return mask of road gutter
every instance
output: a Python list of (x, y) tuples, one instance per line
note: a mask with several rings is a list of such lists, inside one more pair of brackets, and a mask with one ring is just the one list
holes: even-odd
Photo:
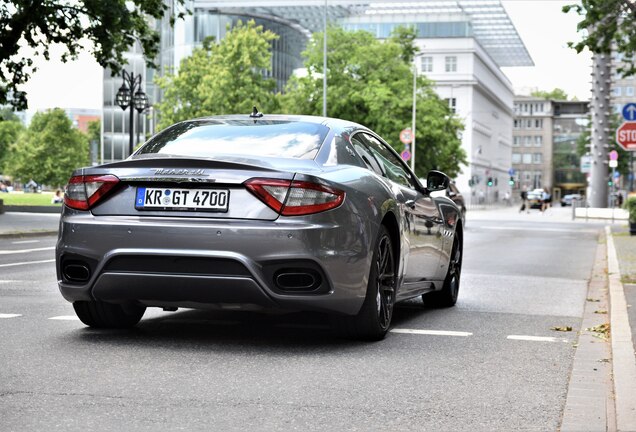
[(616, 397), (616, 419), (618, 431), (636, 431), (636, 360), (623, 285), (621, 281), (621, 275), (610, 227), (606, 227), (608, 262), (609, 293), (611, 302), (611, 307), (610, 311), (612, 360), (614, 379), (614, 386)]
[(603, 431), (616, 431), (615, 408), (612, 390), (611, 365), (609, 361), (611, 354), (609, 342), (600, 338), (598, 333), (586, 330), (608, 322), (608, 315), (596, 313), (608, 309), (609, 300), (607, 290), (608, 283), (606, 271), (606, 256), (607, 250), (602, 241), (597, 247), (592, 276), (590, 280), (578, 339), (569, 381), (564, 412), (560, 428), (560, 432)]

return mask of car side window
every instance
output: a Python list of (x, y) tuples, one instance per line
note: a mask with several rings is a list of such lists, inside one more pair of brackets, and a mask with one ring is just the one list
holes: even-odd
[(369, 150), (378, 162), (384, 169), (386, 177), (398, 184), (413, 189), (414, 187), (412, 182), (410, 173), (405, 169), (402, 163), (399, 159), (386, 145), (370, 134), (364, 133), (360, 134), (365, 141)]
[(360, 139), (358, 139), (359, 135), (351, 137), (351, 143), (358, 154), (364, 162), (367, 168), (379, 175), (385, 177), (384, 173), (379, 165), (377, 161)]

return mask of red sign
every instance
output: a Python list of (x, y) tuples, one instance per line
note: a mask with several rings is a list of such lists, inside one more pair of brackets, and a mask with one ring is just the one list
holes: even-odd
[(400, 132), (400, 141), (405, 144), (410, 144), (412, 141), (412, 133), (411, 129), (405, 129)]
[(636, 151), (636, 122), (625, 122), (616, 130), (616, 142), (624, 149), (630, 151)]

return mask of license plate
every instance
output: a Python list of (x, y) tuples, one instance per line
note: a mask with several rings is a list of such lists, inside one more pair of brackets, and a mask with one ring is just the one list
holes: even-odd
[(139, 210), (155, 210), (159, 209), (168, 210), (190, 210), (220, 212), (227, 212), (229, 203), (229, 198), (230, 192), (226, 189), (188, 189), (160, 188), (138, 187), (135, 202), (135, 208)]

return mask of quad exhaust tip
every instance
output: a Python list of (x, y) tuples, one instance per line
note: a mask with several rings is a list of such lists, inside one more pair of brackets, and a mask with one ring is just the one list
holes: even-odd
[(72, 282), (85, 282), (89, 280), (90, 276), (90, 271), (87, 265), (77, 263), (73, 263), (71, 264), (67, 264), (64, 266), (63, 273), (64, 278)]
[(275, 284), (279, 289), (284, 291), (307, 292), (316, 290), (321, 284), (320, 276), (312, 274), (314, 272), (296, 271), (280, 271), (275, 277)]

